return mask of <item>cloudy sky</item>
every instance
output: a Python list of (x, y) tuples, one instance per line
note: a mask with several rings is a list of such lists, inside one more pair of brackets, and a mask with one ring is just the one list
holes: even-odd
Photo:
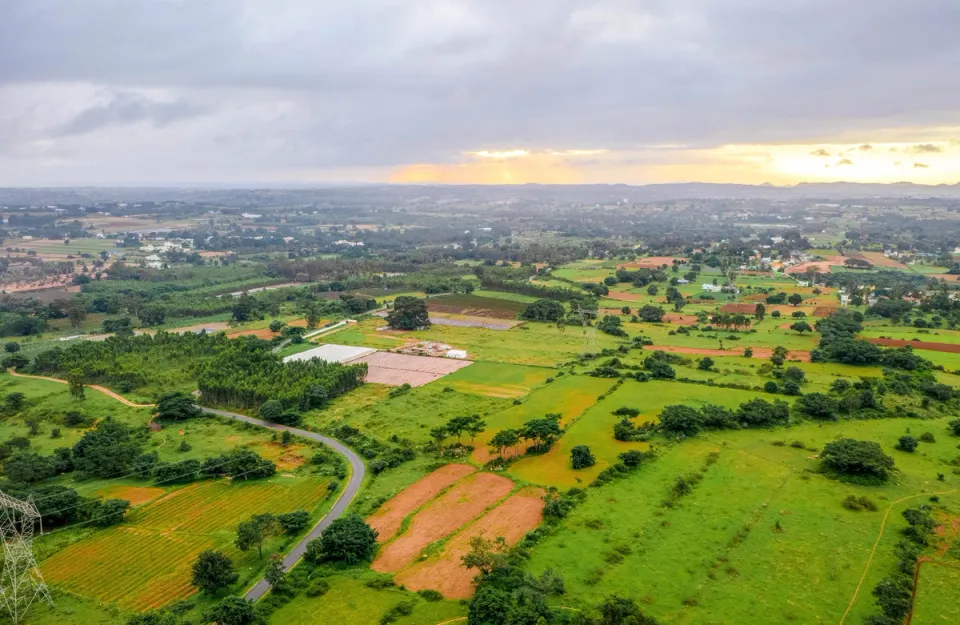
[(372, 181), (461, 183), (706, 181), (786, 184), (818, 180), (960, 182), (960, 2), (953, 0), (350, 0), (0, 0), (0, 186), (175, 183), (266, 184)]

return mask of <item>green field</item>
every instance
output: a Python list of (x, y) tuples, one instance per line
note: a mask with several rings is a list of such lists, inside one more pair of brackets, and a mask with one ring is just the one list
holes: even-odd
[(509, 398), (520, 397), (527, 394), (550, 378), (556, 375), (557, 371), (549, 368), (506, 364), (490, 362), (479, 362), (459, 370), (443, 378), (442, 384), (463, 393)]
[[(713, 433), (665, 448), (654, 463), (611, 485), (589, 490), (588, 501), (562, 523), (561, 530), (540, 544), (526, 568), (535, 574), (550, 566), (564, 574), (569, 598), (594, 603), (610, 591), (644, 600), (651, 614), (667, 622), (690, 623), (721, 622), (837, 622), (850, 601), (876, 539), (884, 509), (904, 497), (914, 497), (914, 503), (922, 502), (929, 491), (957, 489), (956, 476), (941, 485), (933, 481), (941, 458), (955, 456), (955, 441), (943, 435), (945, 420), (918, 423), (900, 420), (796, 426), (787, 431)], [(776, 440), (801, 441), (810, 450), (841, 436), (877, 440), (895, 457), (901, 472), (884, 487), (857, 487), (829, 480), (809, 470), (817, 468), (813, 451), (771, 444)], [(893, 548), (881, 546), (849, 621), (856, 623), (873, 610), (869, 591), (889, 569)], [(673, 507), (662, 507), (675, 478), (700, 468), (711, 451), (720, 453), (717, 462), (705, 470), (703, 480)], [(896, 438), (912, 425), (914, 431), (935, 431), (939, 440), (912, 455), (892, 451)], [(877, 502), (880, 512), (849, 512), (839, 504), (850, 493), (866, 494)], [(960, 496), (940, 496), (947, 505), (960, 503)], [(619, 549), (628, 554), (621, 558), (610, 554)], [(897, 528), (903, 524), (899, 517), (890, 520)], [(895, 530), (884, 534), (895, 542)]]
[(956, 560), (950, 562), (928, 562), (923, 564), (918, 581), (918, 589), (911, 624), (920, 625), (942, 625), (960, 622), (960, 603), (956, 598), (956, 592), (960, 585), (960, 561)]

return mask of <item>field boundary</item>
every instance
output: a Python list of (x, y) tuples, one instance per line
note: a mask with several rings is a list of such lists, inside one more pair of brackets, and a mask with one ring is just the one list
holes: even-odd
[[(141, 408), (155, 407), (157, 404), (139, 404), (131, 401), (123, 397), (111, 390), (99, 385), (85, 384), (84, 386), (98, 391), (130, 407)], [(25, 378), (42, 380), (62, 384), (70, 384), (66, 380), (50, 377), (19, 373), (8, 367), (7, 371), (11, 376)]]

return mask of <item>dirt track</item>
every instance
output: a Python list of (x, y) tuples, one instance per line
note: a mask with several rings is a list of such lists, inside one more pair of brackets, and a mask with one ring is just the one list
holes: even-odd
[[(98, 391), (130, 407), (141, 408), (154, 407), (156, 404), (141, 404), (135, 403), (119, 395), (111, 390), (99, 385), (84, 385), (87, 387)], [(63, 384), (68, 384), (68, 382), (61, 379), (50, 377), (25, 374), (21, 374), (11, 369), (7, 369), (8, 373), (14, 377), (30, 378), (43, 380)]]

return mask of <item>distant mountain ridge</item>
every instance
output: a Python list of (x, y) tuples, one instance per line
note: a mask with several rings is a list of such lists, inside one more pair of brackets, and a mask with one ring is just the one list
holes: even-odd
[(573, 184), (471, 185), (389, 184), (287, 185), (240, 186), (212, 185), (206, 188), (195, 186), (0, 188), (0, 206), (21, 205), (86, 204), (101, 202), (171, 201), (224, 203), (233, 201), (236, 206), (270, 205), (279, 201), (334, 201), (343, 196), (374, 201), (409, 201), (422, 197), (455, 197), (480, 201), (517, 200), (592, 203), (611, 203), (625, 200), (636, 203), (692, 199), (765, 199), (775, 201), (809, 199), (830, 200), (924, 198), (960, 199), (960, 184), (925, 185), (906, 182), (889, 183), (817, 182), (788, 186), (693, 182), (638, 185), (618, 184)]

